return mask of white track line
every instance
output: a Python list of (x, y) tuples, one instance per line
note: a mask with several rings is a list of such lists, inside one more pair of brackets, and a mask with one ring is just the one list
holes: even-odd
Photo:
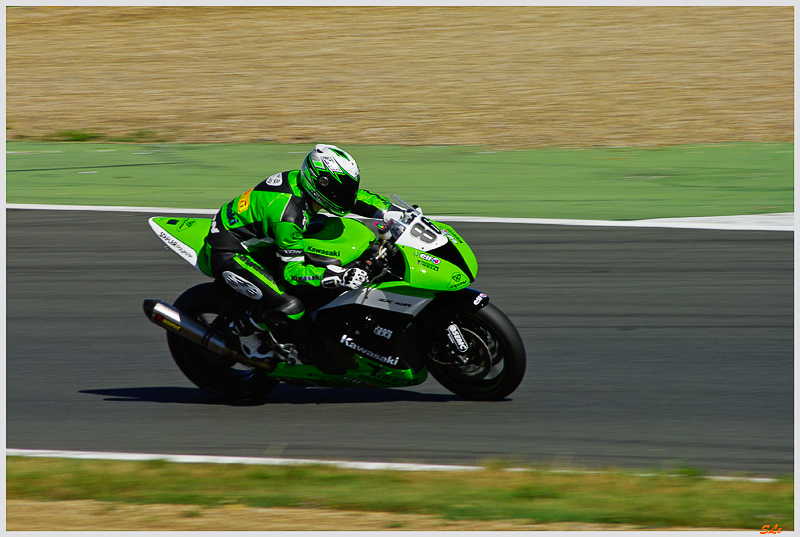
[[(457, 216), (431, 216), (432, 219), (444, 222), (467, 222), (517, 224), (528, 225), (532, 224), (545, 225), (612, 227), (695, 229), (743, 231), (794, 231), (794, 213), (775, 213), (771, 214), (713, 217), (683, 218), (664, 218), (629, 221), (617, 221), (561, 219), (513, 218)], [(5, 209), (54, 210), (124, 212), (133, 212), (169, 215), (167, 214), (214, 215), (217, 209), (194, 209), (172, 208), (115, 206), (63, 205), (7, 204)]]
[(14, 449), (6, 449), (6, 456), (14, 456), (83, 459), (141, 461), (162, 460), (178, 463), (238, 464), (280, 466), (297, 466), (318, 465), (331, 466), (344, 469), (367, 470), (428, 471), (475, 471), (483, 469), (478, 466), (437, 465), (426, 464), (359, 462), (304, 459), (220, 456), (177, 455), (78, 451), (61, 451)]
[[(146, 461), (159, 460), (177, 463), (235, 464), (279, 466), (300, 466), (321, 465), (344, 469), (374, 471), (379, 470), (402, 471), (481, 471), (487, 468), (478, 466), (440, 465), (426, 464), (365, 462), (253, 457), (212, 456), (153, 454), (108, 452), (6, 449), (6, 456), (100, 460)], [(721, 476), (703, 476), (709, 479), (719, 481), (742, 481), (760, 483), (777, 482), (772, 478), (756, 478)], [(540, 470), (551, 473), (590, 474), (601, 474), (607, 472), (597, 471), (563, 470)], [(507, 471), (531, 471), (524, 468), (508, 468)], [(640, 477), (653, 477), (657, 474), (633, 474)]]
[(175, 208), (153, 207), (110, 206), (76, 205), (50, 205), (28, 204), (18, 204), (6, 203), (6, 209), (43, 210), (84, 211), (117, 212), (131, 212), (168, 215), (171, 214), (189, 214), (193, 215), (202, 214), (215, 215), (217, 210), (210, 209), (191, 209)]
[(714, 217), (678, 218), (664, 218), (628, 221), (583, 220), (569, 219), (502, 218), (491, 218), (460, 216), (431, 217), (432, 219), (447, 222), (484, 222), (514, 224), (526, 224), (603, 227), (657, 228), (756, 231), (794, 231), (794, 213), (776, 213), (775, 214)]

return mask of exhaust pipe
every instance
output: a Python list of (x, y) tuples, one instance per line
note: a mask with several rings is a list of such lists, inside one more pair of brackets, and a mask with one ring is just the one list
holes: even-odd
[(182, 313), (173, 306), (160, 300), (146, 299), (143, 304), (145, 314), (151, 322), (188, 340), (224, 358), (233, 360), (248, 365), (270, 370), (274, 370), (274, 365), (268, 363), (251, 360), (236, 350), (227, 346), (224, 337), (215, 330), (205, 323)]

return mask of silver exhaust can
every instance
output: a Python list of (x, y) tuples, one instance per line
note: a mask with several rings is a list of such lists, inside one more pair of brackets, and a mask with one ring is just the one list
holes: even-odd
[(248, 359), (238, 351), (227, 346), (225, 338), (215, 330), (205, 323), (182, 313), (173, 306), (160, 300), (148, 299), (142, 304), (145, 314), (151, 322), (188, 340), (222, 357), (251, 365), (259, 365)]

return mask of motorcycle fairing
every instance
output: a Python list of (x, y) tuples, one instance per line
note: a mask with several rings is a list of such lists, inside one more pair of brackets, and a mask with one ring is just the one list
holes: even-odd
[(410, 369), (388, 369), (383, 364), (379, 365), (365, 359), (357, 360), (357, 368), (349, 369), (342, 375), (333, 375), (324, 373), (314, 366), (298, 364), (292, 365), (282, 362), (278, 364), (270, 376), (283, 381), (296, 381), (300, 383), (321, 387), (360, 388), (383, 388), (413, 386), (420, 384), (427, 379), (428, 371), (424, 368), (417, 371)]
[[(353, 290), (348, 290), (329, 303), (319, 308), (315, 314), (323, 310), (351, 304), (357, 304), (380, 310), (392, 311), (415, 317), (433, 298), (433, 293), (425, 293), (418, 289), (414, 289), (408, 285), (398, 285), (404, 282), (391, 282), (386, 285), (381, 284), (372, 288), (363, 287)], [(413, 292), (422, 296), (415, 296), (404, 292)]]
[(453, 269), (464, 273), (473, 282), (477, 275), (477, 261), (474, 254), (467, 244), (455, 231), (452, 227), (437, 221), (433, 221), (421, 215), (417, 215), (414, 219), (403, 228), (405, 231), (397, 238), (396, 243), (404, 255), (410, 269), (420, 264), (423, 273), (433, 271), (432, 280), (437, 281), (436, 277), (441, 270), (437, 270), (439, 261), (446, 260), (448, 264), (448, 272), (453, 274)]
[(368, 359), (384, 367), (395, 369), (419, 369), (422, 365), (407, 354), (399, 351), (398, 346), (413, 319), (410, 315), (384, 310), (374, 309), (365, 313), (363, 305), (349, 304), (316, 312), (315, 325), (318, 331), (325, 339), (329, 351), (340, 358), (339, 363), (343, 365), (354, 355), (361, 359)]
[[(477, 260), (474, 253), (461, 236), (449, 225), (439, 222), (434, 222), (448, 239), (450, 243), (431, 253), (439, 254), (449, 259), (466, 273), (474, 281), (477, 276), (478, 269)], [(455, 249), (460, 256), (453, 256), (451, 253), (451, 247), (455, 247)], [(458, 257), (462, 258), (459, 261)]]
[[(365, 226), (356, 220), (320, 216), (313, 221), (304, 237), (308, 256), (324, 258), (338, 259), (343, 266), (357, 259), (370, 245), (375, 239), (375, 235)], [(212, 276), (208, 259), (206, 244), (206, 238), (212, 227), (213, 219), (204, 218), (153, 217), (149, 219), (149, 224), (154, 233), (173, 251), (206, 275)]]
[[(405, 370), (414, 372), (421, 369), (421, 362), (417, 364), (414, 353), (399, 352), (399, 343), (407, 331), (415, 316), (431, 302), (433, 295), (421, 296), (402, 294), (381, 289), (379, 284), (378, 288), (361, 288), (343, 293), (331, 302), (310, 313), (317, 327), (325, 327), (322, 332), (333, 354), (345, 353), (356, 358), (358, 363), (372, 363), (381, 370), (398, 371)], [(400, 288), (420, 294), (420, 290), (398, 285), (405, 282), (394, 282), (389, 288), (393, 290)]]
[(154, 217), (149, 219), (150, 226), (154, 233), (173, 251), (196, 268), (208, 276), (212, 276), (210, 266), (205, 247), (205, 240), (212, 226), (212, 219), (202, 218)]

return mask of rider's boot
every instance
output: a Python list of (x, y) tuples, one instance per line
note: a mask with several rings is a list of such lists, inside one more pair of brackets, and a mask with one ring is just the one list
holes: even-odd
[(249, 336), (240, 336), (239, 343), (244, 355), (251, 359), (265, 361), (275, 357), (275, 354), (272, 348), (273, 347), (271, 343), (262, 338), (262, 333), (255, 333)]
[(241, 337), (249, 336), (259, 331), (265, 331), (265, 328), (261, 326), (252, 319), (250, 309), (241, 314), (230, 323), (229, 328), (232, 333)]
[(283, 361), (290, 363), (295, 363), (299, 361), (299, 355), (297, 342), (303, 342), (306, 331), (306, 322), (295, 320), (292, 316), (276, 311), (272, 311), (265, 314), (256, 314), (259, 320), (254, 320), (252, 312), (246, 312), (231, 322), (230, 330), (239, 337), (239, 343), (244, 355), (251, 359)]
[(233, 320), (229, 326), (230, 331), (238, 337), (239, 345), (244, 355), (252, 359), (264, 360), (268, 359), (281, 360), (292, 363), (297, 361), (297, 353), (292, 342), (298, 340), (284, 328), (290, 319), (303, 317), (304, 307), (301, 301), (295, 297), (287, 294), (273, 296), (270, 300), (263, 300), (253, 305)]
[(265, 360), (273, 356), (272, 345), (267, 336), (268, 327), (261, 325), (252, 319), (250, 310), (231, 321), (229, 328), (234, 335), (238, 336), (239, 344), (243, 354), (250, 359)]

